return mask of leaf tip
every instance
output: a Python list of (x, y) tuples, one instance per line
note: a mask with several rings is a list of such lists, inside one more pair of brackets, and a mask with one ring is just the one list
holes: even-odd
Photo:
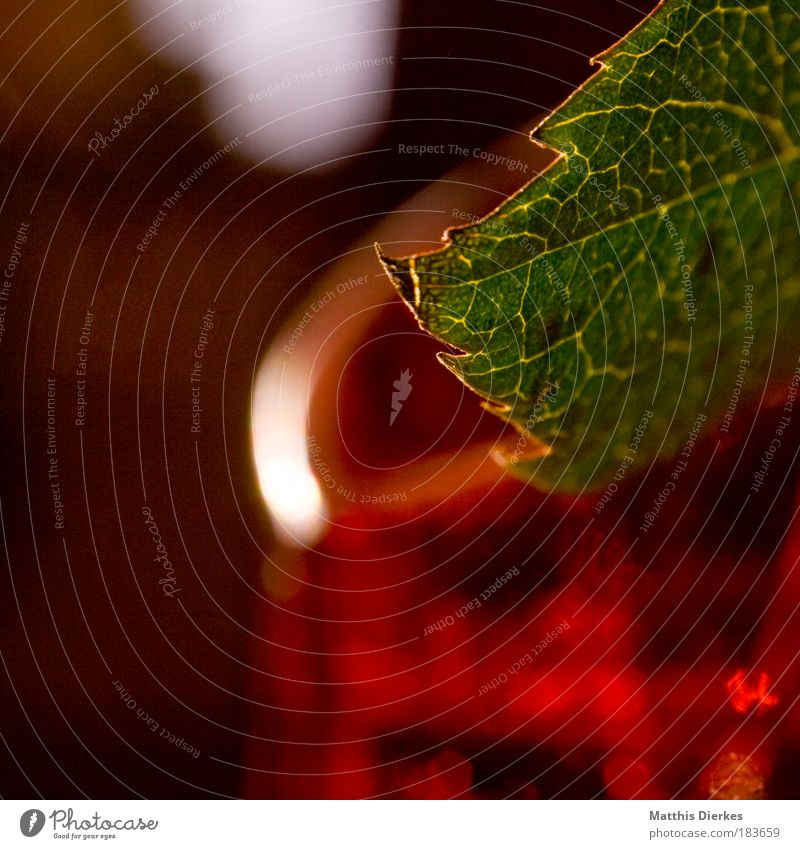
[[(515, 440), (513, 445), (500, 445), (494, 448), (491, 454), (493, 460), (505, 470), (515, 470), (519, 477), (519, 465), (544, 458), (552, 453), (551, 447), (532, 436), (526, 440), (521, 436)], [(521, 443), (525, 444), (520, 447)]]
[(418, 309), (421, 303), (421, 294), (419, 280), (414, 269), (414, 256), (399, 259), (388, 257), (380, 244), (376, 242), (374, 246), (378, 257), (387, 275), (397, 291), (412, 310), (413, 314), (418, 315)]

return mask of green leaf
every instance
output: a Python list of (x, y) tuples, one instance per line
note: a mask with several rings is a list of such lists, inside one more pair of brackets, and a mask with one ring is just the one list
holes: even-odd
[(633, 32), (599, 58), (601, 70), (544, 122), (536, 137), (562, 153), (551, 167), (482, 222), (446, 233), (447, 246), (433, 253), (381, 261), (423, 327), (457, 351), (439, 355), (442, 362), (522, 433), (518, 445), (505, 457), (516, 472), (540, 487), (570, 492), (600, 489), (661, 457), (689, 456), (699, 433), (721, 436), (746, 415), (743, 397), (761, 394), (767, 378), (792, 373), (800, 347), (800, 326), (795, 331), (800, 283), (798, 208), (800, 89), (800, 19), (788, 1), (667, 0)]

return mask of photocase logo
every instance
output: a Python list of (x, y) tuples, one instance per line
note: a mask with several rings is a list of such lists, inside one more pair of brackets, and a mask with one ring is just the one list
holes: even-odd
[(40, 809), (30, 809), (22, 814), (20, 818), (20, 829), (23, 835), (30, 837), (38, 835), (45, 825), (45, 815)]
[(395, 390), (392, 394), (391, 410), (390, 417), (390, 426), (393, 424), (403, 405), (408, 398), (413, 388), (410, 381), (412, 376), (409, 369), (402, 371), (399, 379), (393, 382), (393, 386)]

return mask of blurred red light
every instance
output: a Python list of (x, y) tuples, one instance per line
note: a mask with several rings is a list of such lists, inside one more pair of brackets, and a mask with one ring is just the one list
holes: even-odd
[(762, 671), (758, 675), (754, 686), (747, 683), (747, 673), (743, 670), (738, 670), (726, 685), (734, 710), (739, 713), (746, 713), (754, 708), (759, 715), (779, 703), (779, 698), (774, 694), (769, 692), (773, 683), (771, 677)]

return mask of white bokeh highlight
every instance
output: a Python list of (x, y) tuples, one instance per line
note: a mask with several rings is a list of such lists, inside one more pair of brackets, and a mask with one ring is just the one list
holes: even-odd
[(348, 3), (319, 0), (185, 0), (165, 6), (160, 0), (135, 0), (131, 5), (140, 38), (184, 73), (192, 73), (201, 79), (204, 101), (217, 136), (225, 143), (238, 136), (243, 140), (239, 153), (286, 173), (316, 167), (328, 167), (368, 146), (388, 113), (397, 60), (396, 51), (399, 0), (364, 0)]

